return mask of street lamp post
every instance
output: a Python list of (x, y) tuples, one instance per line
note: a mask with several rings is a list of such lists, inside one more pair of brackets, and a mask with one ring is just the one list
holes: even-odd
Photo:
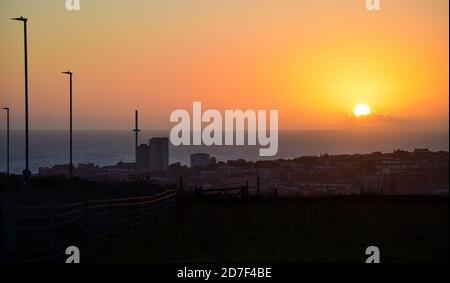
[(26, 157), (25, 164), (25, 168), (23, 171), (23, 175), (27, 183), (28, 179), (31, 175), (31, 173), (29, 169), (29, 130), (28, 107), (28, 66), (27, 43), (27, 18), (21, 17), (19, 18), (11, 18), (11, 20), (20, 21), (24, 23), (24, 48), (25, 62), (24, 60), (25, 68), (25, 159)]
[(10, 169), (10, 117), (9, 113), (10, 109), (7, 107), (1, 108), (6, 111), (7, 117), (7, 129), (6, 127), (7, 133), (7, 156), (7, 174), (9, 177)]
[(69, 172), (70, 177), (72, 180), (73, 174), (73, 170), (72, 151), (72, 134), (73, 130), (72, 125), (72, 79), (73, 73), (69, 71), (66, 71), (61, 73), (69, 75), (70, 81), (70, 153)]

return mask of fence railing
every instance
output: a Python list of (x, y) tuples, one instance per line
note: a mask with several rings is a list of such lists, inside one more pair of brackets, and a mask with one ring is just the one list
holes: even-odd
[(83, 258), (95, 257), (95, 250), (112, 239), (134, 234), (150, 223), (158, 222), (176, 209), (176, 189), (173, 185), (163, 192), (154, 195), (123, 198), (118, 198), (83, 201), (59, 205), (40, 206), (24, 205), (14, 199), (13, 195), (4, 194), (2, 197), (3, 239), (5, 250), (4, 260), (24, 262), (64, 262), (65, 256), (65, 249), (70, 246), (76, 246), (83, 250)]

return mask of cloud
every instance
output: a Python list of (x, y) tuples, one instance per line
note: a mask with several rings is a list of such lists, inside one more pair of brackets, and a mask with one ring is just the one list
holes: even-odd
[(346, 127), (385, 127), (406, 126), (412, 122), (407, 119), (394, 116), (385, 115), (377, 113), (373, 113), (373, 114), (366, 116), (357, 117), (353, 115), (347, 119), (344, 123)]

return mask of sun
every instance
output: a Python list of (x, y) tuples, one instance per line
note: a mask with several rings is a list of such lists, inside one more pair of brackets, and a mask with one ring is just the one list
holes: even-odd
[(370, 108), (367, 104), (359, 104), (355, 106), (353, 110), (353, 114), (357, 117), (366, 116), (370, 115), (372, 112)]

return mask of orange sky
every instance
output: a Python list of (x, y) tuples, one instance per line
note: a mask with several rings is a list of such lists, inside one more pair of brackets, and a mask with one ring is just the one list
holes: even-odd
[(367, 12), (363, 0), (165, 0), (158, 1), (132, 0), (81, 0), (81, 12), (65, 11), (65, 0), (2, 0), (0, 10), (0, 106), (11, 106), (13, 128), (23, 128), (23, 48), (22, 25), (7, 19), (21, 15), (29, 18), (30, 124), (33, 129), (67, 129), (68, 101), (67, 78), (59, 73), (70, 68), (74, 73), (74, 124), (76, 129), (128, 129), (133, 127), (133, 109), (141, 110), (141, 128), (170, 128), (169, 115), (175, 109), (192, 109), (192, 101), (201, 101), (204, 107), (218, 109), (279, 109), (280, 129), (318, 129), (347, 127), (353, 123), (350, 114), (355, 104), (367, 102), (376, 113), (373, 122), (382, 126), (397, 127), (448, 128), (449, 98), (448, 64), (449, 0), (382, 0), (382, 11), (375, 13)]

